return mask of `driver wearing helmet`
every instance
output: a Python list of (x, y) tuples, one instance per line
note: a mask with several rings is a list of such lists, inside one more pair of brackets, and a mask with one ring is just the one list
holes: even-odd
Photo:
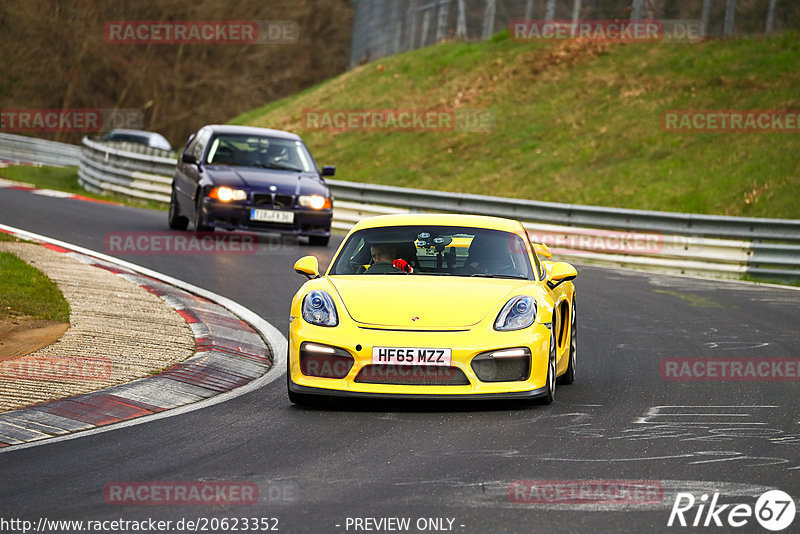
[(398, 255), (397, 246), (387, 243), (376, 243), (369, 246), (372, 258), (372, 264), (367, 268), (366, 272), (370, 274), (385, 274), (403, 272), (410, 273), (414, 272), (412, 266), (405, 260), (401, 258), (397, 258)]

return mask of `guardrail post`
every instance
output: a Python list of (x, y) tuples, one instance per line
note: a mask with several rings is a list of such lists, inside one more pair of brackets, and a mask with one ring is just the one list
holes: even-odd
[(532, 18), (533, 6), (533, 1), (535, 0), (527, 0), (525, 9), (524, 20), (531, 20)]
[(632, 0), (631, 10), (630, 17), (631, 20), (639, 20), (642, 18), (643, 4), (644, 0)]
[(496, 9), (496, 0), (486, 0), (486, 4), (484, 14), (483, 23), (482, 40), (488, 40), (493, 35)]
[(464, 0), (458, 0), (458, 17), (457, 22), (456, 37), (460, 39), (466, 40), (468, 35), (467, 30), (465, 8)]
[(704, 0), (702, 6), (701, 23), (701, 27), (700, 32), (703, 37), (706, 37), (708, 33), (707, 29), (710, 15), (711, 1), (713, 0)]
[(547, 0), (545, 15), (545, 20), (550, 21), (554, 20), (555, 16), (555, 0)]
[(436, 33), (436, 41), (439, 42), (446, 37), (447, 22), (449, 6), (450, 0), (440, 0), (439, 5), (438, 19)]
[(411, 0), (411, 2), (408, 11), (408, 23), (409, 31), (408, 46), (407, 50), (413, 50), (414, 48), (416, 28), (417, 4), (417, 0)]
[(723, 33), (724, 37), (729, 37), (733, 34), (734, 30), (734, 26), (736, 5), (736, 0), (727, 0)]
[(420, 46), (423, 47), (428, 44), (428, 33), (430, 24), (431, 12), (431, 8), (426, 8), (423, 12), (423, 17), (421, 33), (420, 42)]
[(573, 2), (572, 19), (573, 24), (577, 23), (580, 17), (580, 13), (582, 4), (581, 0), (574, 0)]
[(773, 32), (774, 28), (774, 16), (777, 0), (770, 0), (768, 8), (765, 30), (765, 33), (769, 34)]

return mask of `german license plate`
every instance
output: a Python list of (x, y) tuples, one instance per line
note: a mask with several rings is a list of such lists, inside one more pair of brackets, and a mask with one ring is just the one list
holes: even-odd
[(451, 366), (451, 349), (447, 348), (420, 348), (398, 347), (373, 347), (372, 352), (372, 364), (391, 364), (414, 365), (437, 366)]
[(294, 222), (294, 212), (288, 211), (261, 209), (252, 209), (250, 217), (252, 221), (269, 222), (291, 224)]

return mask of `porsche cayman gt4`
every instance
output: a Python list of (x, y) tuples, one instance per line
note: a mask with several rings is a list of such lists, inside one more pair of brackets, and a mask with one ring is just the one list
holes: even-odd
[(450, 399), (537, 398), (547, 405), (553, 401), (557, 382), (571, 384), (575, 377), (577, 332), (574, 279), (578, 273), (570, 264), (551, 261), (547, 246), (531, 243), (521, 223), (507, 219), (469, 215), (413, 214), (380, 216), (362, 220), (351, 229), (323, 275), (314, 256), (298, 259), (294, 270), (310, 278), (295, 295), (291, 304), (287, 379), (290, 401), (301, 405), (328, 395), (373, 398)]

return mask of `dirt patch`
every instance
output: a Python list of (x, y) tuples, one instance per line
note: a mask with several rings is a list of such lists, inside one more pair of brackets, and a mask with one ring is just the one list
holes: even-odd
[(521, 58), (523, 63), (527, 65), (533, 74), (538, 74), (561, 65), (569, 65), (598, 56), (609, 54), (613, 48), (609, 43), (597, 41), (576, 39), (563, 42), (554, 48), (538, 49)]
[(0, 318), (0, 361), (16, 358), (29, 354), (58, 341), (71, 325), (66, 322), (60, 322), (20, 317), (22, 318)]

